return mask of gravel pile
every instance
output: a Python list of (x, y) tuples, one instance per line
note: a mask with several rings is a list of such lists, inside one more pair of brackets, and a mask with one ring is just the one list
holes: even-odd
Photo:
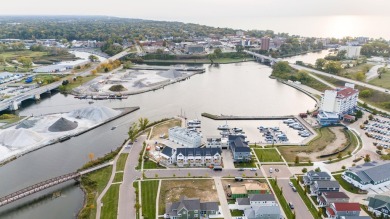
[(172, 79), (183, 77), (183, 73), (180, 72), (173, 69), (170, 69), (170, 70), (158, 72), (157, 75), (159, 75), (159, 76), (167, 78)]
[(120, 114), (120, 111), (114, 110), (110, 108), (103, 106), (90, 106), (85, 108), (74, 110), (68, 113), (68, 116), (79, 119), (87, 119), (93, 121), (97, 123), (102, 122), (108, 119), (118, 115)]
[(66, 119), (62, 117), (59, 119), (48, 128), (49, 131), (52, 132), (60, 132), (69, 131), (74, 129), (78, 127), (78, 123), (77, 122), (73, 122)]
[(0, 144), (1, 144), (8, 148), (15, 148), (19, 149), (22, 148), (36, 144), (40, 142), (45, 139), (41, 135), (33, 131), (27, 129), (19, 128), (21, 129), (10, 130), (6, 130), (0, 133)]
[(18, 129), (22, 128), (27, 129), (31, 128), (39, 121), (37, 120), (25, 120), (21, 122), (14, 128)]

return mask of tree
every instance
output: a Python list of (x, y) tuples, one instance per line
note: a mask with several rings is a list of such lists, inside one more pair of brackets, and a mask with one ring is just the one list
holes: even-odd
[(325, 64), (324, 68), (326, 72), (333, 74), (337, 74), (341, 71), (342, 67), (341, 66), (341, 62), (337, 61), (329, 61)]
[(371, 114), (368, 116), (369, 120), (373, 120), (374, 116)]
[(139, 132), (137, 125), (137, 123), (133, 123), (133, 125), (129, 128), (128, 135), (131, 142), (135, 142), (134, 141), (137, 136)]
[(148, 125), (149, 123), (149, 122), (148, 118), (141, 118), (143, 117), (139, 118), (138, 123), (139, 121), (139, 127), (140, 131), (144, 131)]
[(315, 172), (321, 172), (320, 166), (319, 168), (318, 166), (315, 170)]
[(95, 69), (91, 71), (91, 75), (96, 75), (97, 74), (97, 70)]
[(307, 171), (307, 168), (303, 168), (302, 171), (304, 173), (308, 172)]
[(299, 156), (296, 156), (295, 159), (295, 164), (299, 164), (300, 160)]
[(356, 119), (362, 118), (363, 114), (364, 113), (360, 110), (359, 110), (355, 112), (357, 113), (355, 115)]
[(322, 218), (323, 211), (322, 208), (319, 208), (318, 213), (318, 217), (321, 218)]
[(370, 162), (371, 160), (370, 155), (368, 154), (366, 154), (364, 160), (366, 162)]
[(342, 158), (342, 154), (343, 153), (339, 152), (337, 158), (340, 159)]
[(281, 187), (280, 190), (280, 196), (282, 196), (283, 192), (283, 187)]
[(327, 61), (325, 59), (321, 58), (320, 58), (316, 60), (315, 65), (316, 68), (322, 70), (325, 65)]
[(220, 58), (222, 54), (222, 50), (220, 48), (216, 48), (214, 51), (214, 55), (215, 54), (217, 58)]
[(88, 158), (89, 156), (89, 158), (91, 162), (94, 158), (94, 153), (89, 153)]
[(240, 53), (243, 52), (244, 48), (242, 45), (236, 45), (236, 52)]
[(218, 57), (213, 53), (212, 53), (208, 55), (208, 57), (211, 62), (211, 64), (214, 64), (214, 60)]
[(94, 55), (90, 55), (88, 58), (91, 62), (95, 62), (99, 61), (99, 58), (98, 57)]
[(31, 58), (22, 56), (22, 58), (21, 56), (18, 60), (18, 62), (20, 62), (24, 68), (31, 68), (32, 64), (32, 60)]
[(366, 75), (362, 72), (358, 72), (355, 77), (356, 77), (356, 80), (361, 81), (365, 81), (366, 79)]
[(346, 168), (346, 166), (344, 165), (340, 168), (343, 170), (347, 169)]
[(365, 89), (366, 90), (362, 90), (359, 94), (359, 97), (364, 98), (368, 98), (372, 96), (372, 94), (371, 90)]

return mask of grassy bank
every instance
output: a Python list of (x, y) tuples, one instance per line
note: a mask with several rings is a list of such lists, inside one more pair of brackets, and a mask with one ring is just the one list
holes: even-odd
[(89, 81), (94, 79), (95, 78), (99, 76), (97, 75), (89, 75), (82, 77), (83, 76), (79, 76), (75, 79), (77, 80), (70, 80), (69, 78), (69, 83), (65, 85), (61, 85), (59, 88), (60, 92), (63, 93), (71, 93), (73, 89)]
[(142, 181), (141, 184), (141, 197), (142, 205), (141, 203), (142, 209), (142, 214), (145, 219), (152, 219), (156, 218), (156, 200), (159, 181), (155, 180), (153, 181)]
[(103, 190), (107, 184), (111, 175), (112, 168), (113, 167), (109, 166), (88, 174), (81, 177), (80, 185), (86, 194), (85, 193), (84, 207), (80, 211), (78, 215), (79, 219), (96, 219), (96, 200), (99, 195)]
[(119, 196), (119, 192), (120, 184), (114, 184), (110, 186), (110, 187), (107, 191), (102, 200), (103, 205), (101, 211), (101, 218), (108, 219), (115, 219), (117, 218), (118, 204)]
[(124, 153), (120, 154), (116, 164), (116, 171), (124, 171), (126, 162), (128, 155), (128, 153)]
[(333, 176), (345, 190), (348, 190), (346, 191), (356, 194), (362, 194), (360, 193), (359, 193), (359, 189), (346, 181), (341, 177), (341, 174), (337, 174), (339, 175), (333, 175)]
[(4, 128), (23, 119), (26, 117), (24, 116), (20, 116), (12, 114), (2, 114), (0, 117), (0, 128)]

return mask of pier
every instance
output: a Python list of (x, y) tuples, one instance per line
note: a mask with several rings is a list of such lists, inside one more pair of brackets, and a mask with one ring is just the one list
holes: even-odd
[(295, 119), (297, 118), (293, 115), (279, 116), (243, 116), (225, 115), (215, 115), (207, 113), (202, 113), (201, 115), (204, 117), (215, 120), (280, 120), (291, 119)]

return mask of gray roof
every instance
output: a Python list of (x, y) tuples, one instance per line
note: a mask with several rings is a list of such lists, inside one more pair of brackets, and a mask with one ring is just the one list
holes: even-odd
[(255, 218), (256, 216), (263, 215), (280, 215), (281, 212), (279, 206), (252, 206), (252, 208), (250, 209), (245, 210), (244, 213), (247, 218)]
[(353, 167), (350, 168), (349, 171), (353, 172), (364, 182), (371, 182), (371, 180), (375, 182), (386, 180), (390, 179), (390, 171), (383, 171), (385, 170), (389, 170), (390, 168), (390, 162), (382, 162), (372, 161), (374, 162), (369, 162)]
[(183, 209), (184, 208), (189, 211), (199, 210), (200, 211), (213, 211), (211, 210), (217, 211), (218, 209), (218, 203), (216, 202), (200, 202), (200, 198), (188, 198), (184, 196), (182, 196), (179, 202), (169, 203), (166, 204), (166, 212), (171, 216), (177, 216), (177, 212)]
[(318, 186), (318, 188), (339, 188), (340, 186), (338, 182), (336, 181), (316, 181), (316, 182)]
[(218, 203), (216, 202), (204, 202), (202, 203), (201, 201), (200, 206), (200, 210), (203, 211), (217, 211), (219, 210)]
[(173, 149), (171, 147), (167, 146), (166, 147), (165, 146), (161, 152), (163, 154), (169, 157), (171, 157), (173, 153)]
[(250, 201), (275, 201), (275, 198), (273, 194), (250, 194), (249, 197)]
[(306, 174), (310, 177), (318, 177), (323, 178), (327, 177), (325, 178), (330, 178), (330, 175), (326, 172), (318, 172), (311, 170)]
[(346, 193), (342, 192), (323, 192), (322, 195), (323, 196), (327, 198), (348, 198), (349, 200), (349, 196)]
[(182, 154), (185, 156), (213, 156), (217, 154), (217, 152), (220, 156), (222, 152), (220, 148), (177, 148), (177, 156), (178, 154)]
[(371, 217), (369, 216), (341, 216), (340, 219), (371, 219)]
[(372, 197), (368, 197), (368, 206), (373, 208), (375, 209), (380, 207), (384, 207), (386, 206), (390, 211), (390, 196), (384, 195), (376, 195)]
[(236, 198), (237, 204), (240, 205), (250, 205), (250, 199), (248, 198)]

